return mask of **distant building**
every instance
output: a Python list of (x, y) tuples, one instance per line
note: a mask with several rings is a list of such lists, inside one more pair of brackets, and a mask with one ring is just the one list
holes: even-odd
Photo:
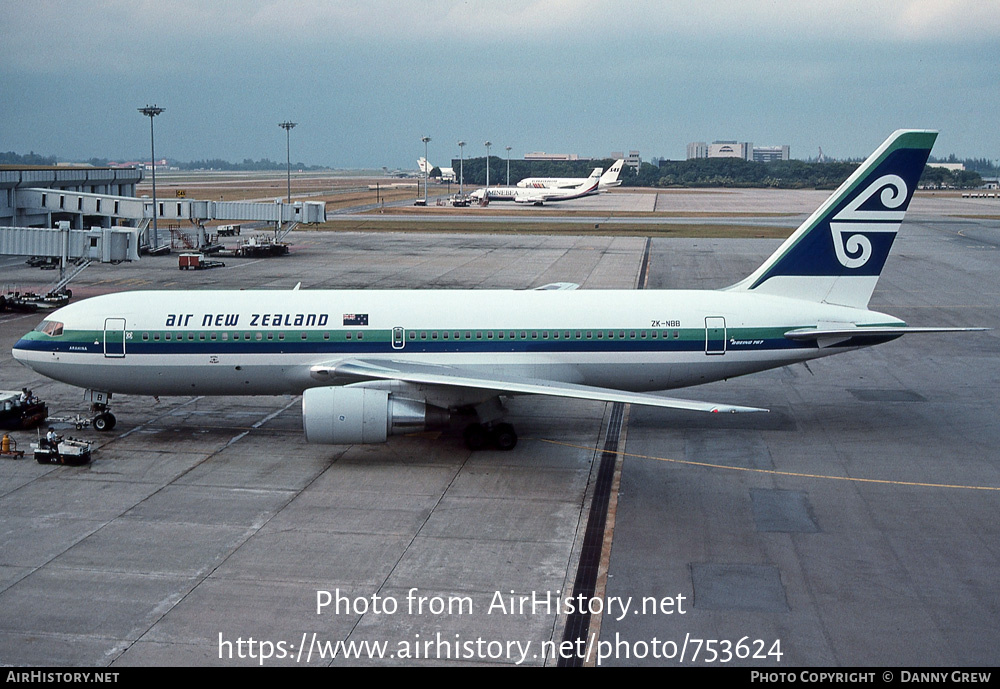
[(786, 160), (790, 159), (789, 146), (770, 146), (756, 147), (750, 142), (740, 142), (733, 140), (718, 140), (709, 145), (704, 142), (692, 142), (687, 145), (687, 159), (716, 158), (738, 158), (758, 162), (768, 162), (772, 160)]
[(716, 141), (708, 146), (707, 158), (740, 158), (746, 160), (752, 160), (753, 145), (749, 142), (725, 141)]
[(616, 161), (619, 159), (624, 159), (624, 164), (635, 169), (637, 172), (642, 163), (641, 159), (637, 150), (631, 150), (627, 156), (621, 151), (611, 151), (609, 158)]
[(790, 159), (790, 149), (787, 144), (782, 146), (771, 146), (753, 147), (752, 160), (755, 162), (769, 162), (781, 160), (785, 161)]
[[(112, 161), (108, 163), (108, 167), (114, 169), (122, 169), (137, 168), (144, 169), (148, 171), (152, 169), (152, 165), (150, 161), (136, 161), (118, 162)], [(155, 160), (155, 166), (156, 170), (176, 170), (176, 167), (169, 167), (166, 159)]]
[(531, 152), (524, 155), (524, 160), (529, 161), (571, 161), (582, 160), (577, 154), (551, 154), (543, 152)]
[(708, 157), (708, 147), (706, 142), (692, 142), (687, 145), (687, 160), (706, 158)]
[(939, 163), (929, 162), (926, 164), (930, 167), (944, 168), (952, 172), (960, 171), (964, 171), (966, 169), (964, 163)]

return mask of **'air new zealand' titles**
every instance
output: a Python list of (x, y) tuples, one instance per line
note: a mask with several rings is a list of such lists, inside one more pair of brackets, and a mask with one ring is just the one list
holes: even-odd
[(409, 290), (405, 291), (238, 291), (128, 292), (96, 297), (59, 309), (15, 345), (13, 355), (22, 363), (51, 378), (88, 389), (96, 404), (95, 428), (110, 429), (116, 421), (106, 407), (112, 393), (159, 395), (225, 395), (302, 394), (303, 426), (309, 442), (340, 443), (385, 442), (388, 435), (450, 425), (451, 418), (474, 419), (464, 430), (468, 446), (513, 449), (518, 436), (503, 418), (503, 400), (511, 395), (536, 394), (639, 404), (709, 412), (758, 412), (756, 408), (679, 399), (654, 392), (729, 378), (892, 340), (906, 333), (963, 329), (911, 327), (895, 317), (868, 310), (868, 303), (936, 137), (935, 131), (899, 130), (893, 134), (749, 277), (723, 290), (618, 291), (578, 290), (566, 282), (526, 291)]

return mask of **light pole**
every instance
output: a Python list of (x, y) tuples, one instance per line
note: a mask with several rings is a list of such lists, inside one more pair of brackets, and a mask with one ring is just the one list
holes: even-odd
[(286, 164), (287, 186), (287, 203), (291, 205), (290, 190), (290, 130), (298, 124), (290, 121), (286, 121), (278, 124), (280, 127), (286, 130)]
[(510, 187), (510, 153), (512, 146), (506, 146), (507, 156), (507, 167), (506, 186)]
[(153, 249), (159, 248), (157, 218), (155, 170), (155, 152), (153, 128), (153, 118), (157, 115), (161, 114), (166, 109), (158, 107), (155, 105), (137, 109), (144, 115), (150, 117), (151, 157), (153, 213), (152, 217), (153, 223)]
[(460, 150), (460, 196), (464, 196), (464, 146), (466, 142), (461, 139), (458, 143)]
[(425, 182), (424, 187), (424, 205), (427, 206), (427, 190), (429, 169), (428, 154), (428, 149), (427, 145), (430, 140), (430, 137), (425, 136), (420, 139), (425, 144), (424, 169)]
[(487, 151), (486, 162), (486, 187), (488, 191), (489, 185), (489, 174), (490, 152), (490, 148), (492, 144), (490, 141), (486, 141), (484, 145), (485, 145)]

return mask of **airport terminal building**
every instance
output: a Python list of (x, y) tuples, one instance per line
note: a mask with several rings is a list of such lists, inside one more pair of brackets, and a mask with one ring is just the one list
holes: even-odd
[[(142, 168), (123, 168), (0, 166), (0, 226), (35, 227), (51, 228), (59, 221), (69, 221), (71, 228), (112, 227), (114, 209), (88, 208), (79, 194), (122, 197), (135, 197), (137, 185), (143, 180)], [(54, 197), (45, 199), (35, 198), (50, 190)]]

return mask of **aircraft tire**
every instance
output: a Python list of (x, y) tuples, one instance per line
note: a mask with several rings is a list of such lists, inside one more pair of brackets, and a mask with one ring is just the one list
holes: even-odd
[(484, 449), (487, 445), (489, 441), (489, 434), (484, 426), (478, 423), (472, 423), (465, 427), (463, 435), (467, 448), (472, 451), (476, 451)]
[(96, 415), (92, 421), (93, 428), (99, 432), (107, 432), (113, 429), (116, 424), (116, 419), (113, 414), (106, 412)]
[(492, 433), (492, 439), (498, 450), (505, 451), (510, 451), (516, 446), (518, 438), (516, 433), (512, 425), (508, 423), (502, 423), (493, 428)]

